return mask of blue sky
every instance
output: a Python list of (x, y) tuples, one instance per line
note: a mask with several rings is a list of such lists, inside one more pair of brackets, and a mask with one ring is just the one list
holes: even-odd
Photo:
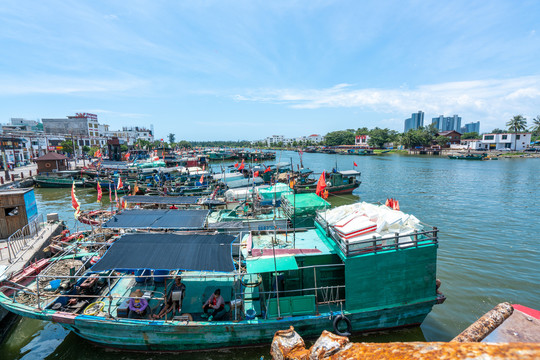
[(503, 127), (510, 117), (521, 113), (530, 120), (540, 113), (540, 1), (217, 1), (35, 1), (5, 0), (0, 3), (0, 122), (8, 122), (12, 116), (32, 119), (72, 115), (77, 112), (98, 113), (99, 120), (115, 129), (125, 126), (154, 124), (157, 138), (175, 132), (177, 140), (220, 140), (259, 139), (276, 133), (294, 137), (349, 128), (380, 126), (402, 131), (404, 119), (419, 110), (424, 110), (427, 124), (434, 116), (460, 114), (463, 123), (481, 121), (481, 132)]

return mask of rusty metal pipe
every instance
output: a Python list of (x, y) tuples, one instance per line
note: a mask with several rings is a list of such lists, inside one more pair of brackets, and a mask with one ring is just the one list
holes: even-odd
[(531, 360), (540, 358), (540, 344), (532, 343), (506, 343), (498, 344), (476, 343), (413, 342), (409, 343), (356, 343), (347, 349), (338, 352), (324, 359), (360, 359), (364, 360), (387, 359), (398, 359), (402, 360), (413, 359), (471, 359), (486, 360), (484, 359), (511, 360), (515, 359), (524, 360)]
[(507, 318), (511, 316), (513, 312), (513, 308), (511, 304), (507, 302), (499, 304), (476, 321), (451, 341), (452, 342), (480, 342), (488, 335), (504, 322)]

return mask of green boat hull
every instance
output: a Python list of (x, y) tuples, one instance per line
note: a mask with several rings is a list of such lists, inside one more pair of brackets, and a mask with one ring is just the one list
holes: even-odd
[[(115, 319), (83, 315), (75, 315), (47, 310), (42, 313), (24, 309), (24, 305), (10, 304), (6, 297), (2, 295), (2, 303), (9, 310), (23, 316), (49, 321), (54, 321), (83, 338), (103, 346), (121, 349), (149, 351), (180, 351), (245, 346), (271, 342), (275, 332), (294, 326), (295, 330), (304, 337), (318, 337), (323, 330), (333, 331), (333, 318), (340, 312), (324, 313), (314, 316), (288, 317), (278, 320), (254, 320), (207, 322), (162, 321)], [(353, 332), (358, 333), (400, 327), (419, 325), (431, 310), (437, 299), (427, 299), (422, 302), (370, 309), (366, 311), (352, 313), (343, 312), (351, 320)]]

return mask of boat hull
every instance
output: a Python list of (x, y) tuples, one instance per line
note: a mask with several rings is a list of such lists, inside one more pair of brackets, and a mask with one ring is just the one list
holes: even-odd
[[(3, 298), (3, 304), (11, 311), (20, 315), (45, 320), (54, 321), (83, 338), (103, 346), (120, 349), (144, 351), (176, 351), (197, 350), (228, 347), (246, 346), (270, 342), (275, 332), (292, 326), (304, 337), (316, 337), (324, 330), (333, 331), (333, 319), (338, 313), (322, 313), (318, 316), (286, 317), (280, 320), (252, 320), (212, 322), (158, 321), (147, 321), (123, 319), (108, 319), (100, 317), (62, 313), (35, 312), (22, 311), (23, 306), (9, 306)], [(421, 324), (437, 300), (431, 299), (425, 301), (353, 313), (343, 312), (351, 320), (353, 332), (358, 333), (399, 327), (412, 326)]]

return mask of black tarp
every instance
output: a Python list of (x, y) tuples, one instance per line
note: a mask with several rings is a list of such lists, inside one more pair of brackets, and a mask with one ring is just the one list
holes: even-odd
[(128, 203), (143, 204), (157, 204), (180, 205), (194, 205), (199, 201), (200, 197), (192, 196), (159, 196), (138, 195), (126, 196), (122, 199)]
[(130, 271), (140, 269), (169, 270), (212, 271), (223, 272), (233, 272), (235, 268), (232, 257), (232, 243), (236, 237), (229, 235), (220, 234), (214, 235), (201, 235), (197, 234), (189, 235), (163, 234), (126, 234), (116, 241), (96, 264), (92, 267), (90, 271), (98, 272), (110, 270)]
[(125, 210), (120, 213), (115, 215), (105, 223), (101, 227), (114, 229), (123, 228), (146, 229), (160, 229), (183, 230), (202, 229), (210, 210), (203, 210), (153, 209), (149, 210), (145, 209), (133, 209), (131, 210)]

